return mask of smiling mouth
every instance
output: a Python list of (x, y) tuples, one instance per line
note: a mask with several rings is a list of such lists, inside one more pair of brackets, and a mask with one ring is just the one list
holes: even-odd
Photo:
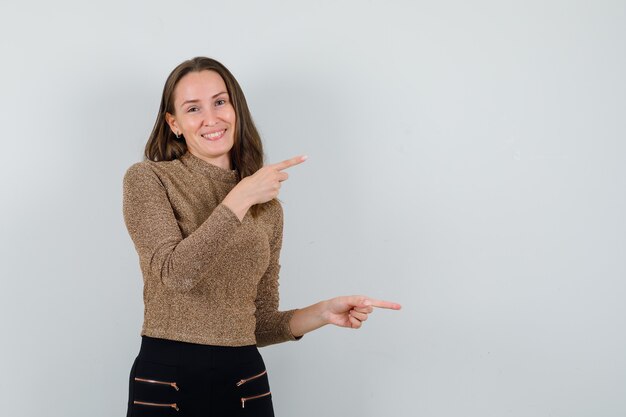
[(206, 139), (209, 140), (214, 141), (220, 139), (224, 134), (226, 130), (221, 130), (221, 131), (210, 133), (202, 134), (201, 136)]

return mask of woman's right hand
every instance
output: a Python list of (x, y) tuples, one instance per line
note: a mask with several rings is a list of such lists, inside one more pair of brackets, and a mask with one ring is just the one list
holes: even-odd
[(241, 180), (231, 191), (221, 203), (225, 205), (234, 212), (241, 221), (250, 207), (256, 204), (261, 204), (271, 200), (278, 196), (282, 181), (288, 180), (288, 174), (284, 170), (304, 162), (308, 156), (299, 156), (281, 162), (264, 166), (252, 175)]

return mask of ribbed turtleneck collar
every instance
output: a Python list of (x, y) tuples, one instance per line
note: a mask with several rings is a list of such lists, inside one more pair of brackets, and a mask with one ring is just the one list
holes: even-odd
[(230, 170), (222, 168), (205, 161), (202, 159), (195, 156), (190, 152), (188, 151), (179, 158), (179, 159), (184, 165), (197, 172), (223, 182), (236, 183), (238, 179), (237, 170)]

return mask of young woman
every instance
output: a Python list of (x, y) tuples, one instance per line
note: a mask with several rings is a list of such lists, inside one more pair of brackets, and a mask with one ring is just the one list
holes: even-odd
[(360, 296), (335, 297), (301, 309), (279, 311), (278, 279), (283, 227), (283, 210), (277, 199), (281, 183), (288, 178), (287, 169), (306, 160), (304, 155), (264, 167), (261, 140), (252, 120), (241, 88), (231, 73), (220, 62), (204, 57), (198, 57), (184, 62), (174, 69), (166, 81), (156, 122), (145, 149), (146, 160), (132, 165), (124, 177), (124, 219), (138, 254), (144, 282), (144, 320), (141, 346), (130, 373), (128, 415), (228, 416), (247, 415), (262, 417), (274, 415), (267, 372), (257, 347), (299, 339), (306, 333), (328, 324), (358, 329), (375, 307), (400, 309), (398, 304)]

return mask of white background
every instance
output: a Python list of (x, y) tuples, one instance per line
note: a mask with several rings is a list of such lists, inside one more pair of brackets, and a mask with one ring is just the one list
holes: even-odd
[(560, 416), (626, 416), (626, 195), (626, 76), (626, 4), (622, 1), (206, 1), (8, 2), (0, 2), (0, 116), (2, 123), (1, 288), (0, 413), (5, 416), (125, 416), (130, 368), (138, 351), (143, 310), (141, 279), (136, 253), (124, 226), (121, 211), (121, 177), (131, 164), (139, 160), (156, 116), (163, 84), (170, 71), (185, 59), (204, 54), (222, 61), (241, 82), (271, 163), (305, 152), (311, 159), (293, 170), (281, 194), (286, 218), (281, 277), (281, 308), (301, 307), (337, 295), (362, 293), (403, 303), (401, 312), (377, 311), (360, 331), (325, 327), (300, 341), (264, 348), (277, 416)]

